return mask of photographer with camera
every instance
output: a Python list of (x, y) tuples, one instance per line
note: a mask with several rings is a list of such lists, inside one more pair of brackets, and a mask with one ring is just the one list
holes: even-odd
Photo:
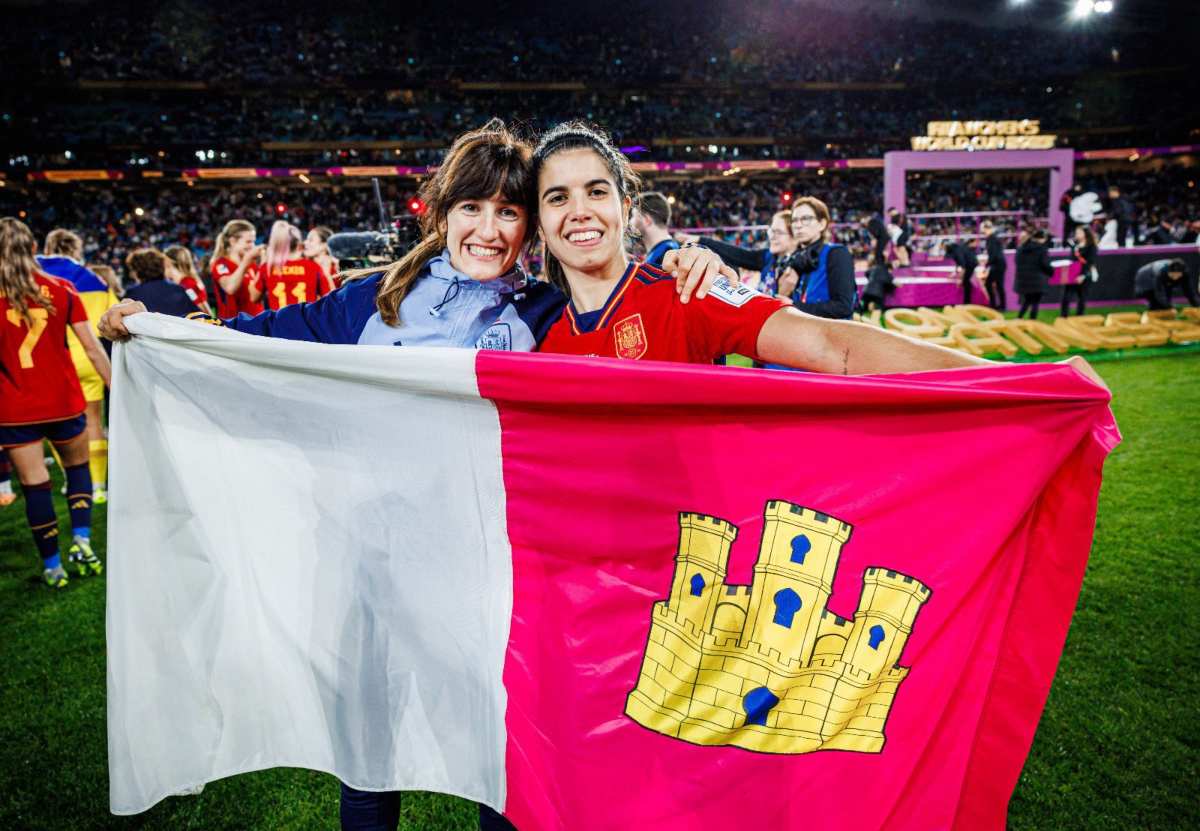
[(814, 197), (801, 197), (792, 207), (791, 229), (797, 248), (779, 264), (778, 294), (791, 298), (794, 306), (799, 310), (815, 316), (836, 319), (851, 319), (856, 304), (857, 296), (852, 255), (845, 246), (831, 241), (831, 215), (826, 203)]
[(735, 267), (759, 272), (758, 292), (777, 297), (777, 283), (780, 262), (794, 252), (796, 245), (791, 228), (791, 209), (776, 211), (772, 218), (768, 230), (768, 247), (764, 249), (742, 248), (714, 238), (677, 234), (675, 238), (684, 243), (696, 243), (715, 252), (726, 263)]

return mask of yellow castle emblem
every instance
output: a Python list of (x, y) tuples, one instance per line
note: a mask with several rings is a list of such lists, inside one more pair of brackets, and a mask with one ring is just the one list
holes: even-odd
[(826, 610), (841, 551), (853, 528), (836, 518), (783, 501), (769, 501), (766, 506), (764, 528), (752, 586), (725, 585), (729, 550), (739, 530), (726, 520), (693, 513), (680, 513), (680, 542), (669, 600), (654, 603), (647, 647), (636, 688), (628, 696), (625, 713), (648, 729), (700, 745), (731, 745), (759, 752), (794, 754), (828, 750), (880, 753), (885, 743), (884, 727), (897, 689), (909, 670), (897, 664), (920, 608), (932, 593), (914, 578), (883, 568), (867, 568), (859, 608), (851, 621)]

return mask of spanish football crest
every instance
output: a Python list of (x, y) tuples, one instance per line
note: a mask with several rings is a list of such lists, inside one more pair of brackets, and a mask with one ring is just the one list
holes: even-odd
[(866, 568), (859, 608), (851, 621), (826, 610), (841, 551), (853, 528), (832, 516), (775, 499), (767, 503), (763, 533), (752, 586), (725, 585), (727, 560), (738, 529), (722, 519), (693, 513), (680, 513), (681, 535), (669, 599), (654, 603), (649, 637), (637, 686), (628, 696), (625, 714), (653, 731), (701, 745), (730, 745), (753, 751), (788, 754), (830, 750), (881, 753), (885, 742), (884, 728), (894, 698), (909, 669), (896, 664), (922, 605), (932, 591), (914, 578), (882, 567)]
[(616, 323), (613, 328), (615, 343), (615, 350), (618, 357), (630, 359), (639, 359), (645, 354), (648, 348), (648, 341), (640, 314), (635, 314)]

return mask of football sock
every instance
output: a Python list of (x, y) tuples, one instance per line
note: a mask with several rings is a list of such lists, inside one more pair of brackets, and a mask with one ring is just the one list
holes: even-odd
[(0, 493), (11, 492), (11, 463), (6, 452), (0, 448)]
[(104, 488), (107, 482), (108, 460), (108, 440), (90, 440), (89, 445), (89, 467), (94, 488)]
[(58, 548), (58, 523), (54, 508), (50, 480), (39, 484), (24, 486), (26, 516), (39, 554), (47, 568), (56, 568), (60, 563)]
[(67, 487), (67, 500), (70, 511), (71, 524), (74, 534), (86, 537), (90, 536), (93, 491), (90, 471), (87, 463), (65, 468)]

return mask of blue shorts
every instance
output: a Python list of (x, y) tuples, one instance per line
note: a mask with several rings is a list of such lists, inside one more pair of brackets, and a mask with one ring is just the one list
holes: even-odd
[(22, 446), (40, 441), (44, 438), (56, 444), (65, 444), (80, 435), (86, 428), (86, 414), (81, 414), (73, 418), (57, 421), (15, 426), (0, 426), (0, 447), (8, 448)]

